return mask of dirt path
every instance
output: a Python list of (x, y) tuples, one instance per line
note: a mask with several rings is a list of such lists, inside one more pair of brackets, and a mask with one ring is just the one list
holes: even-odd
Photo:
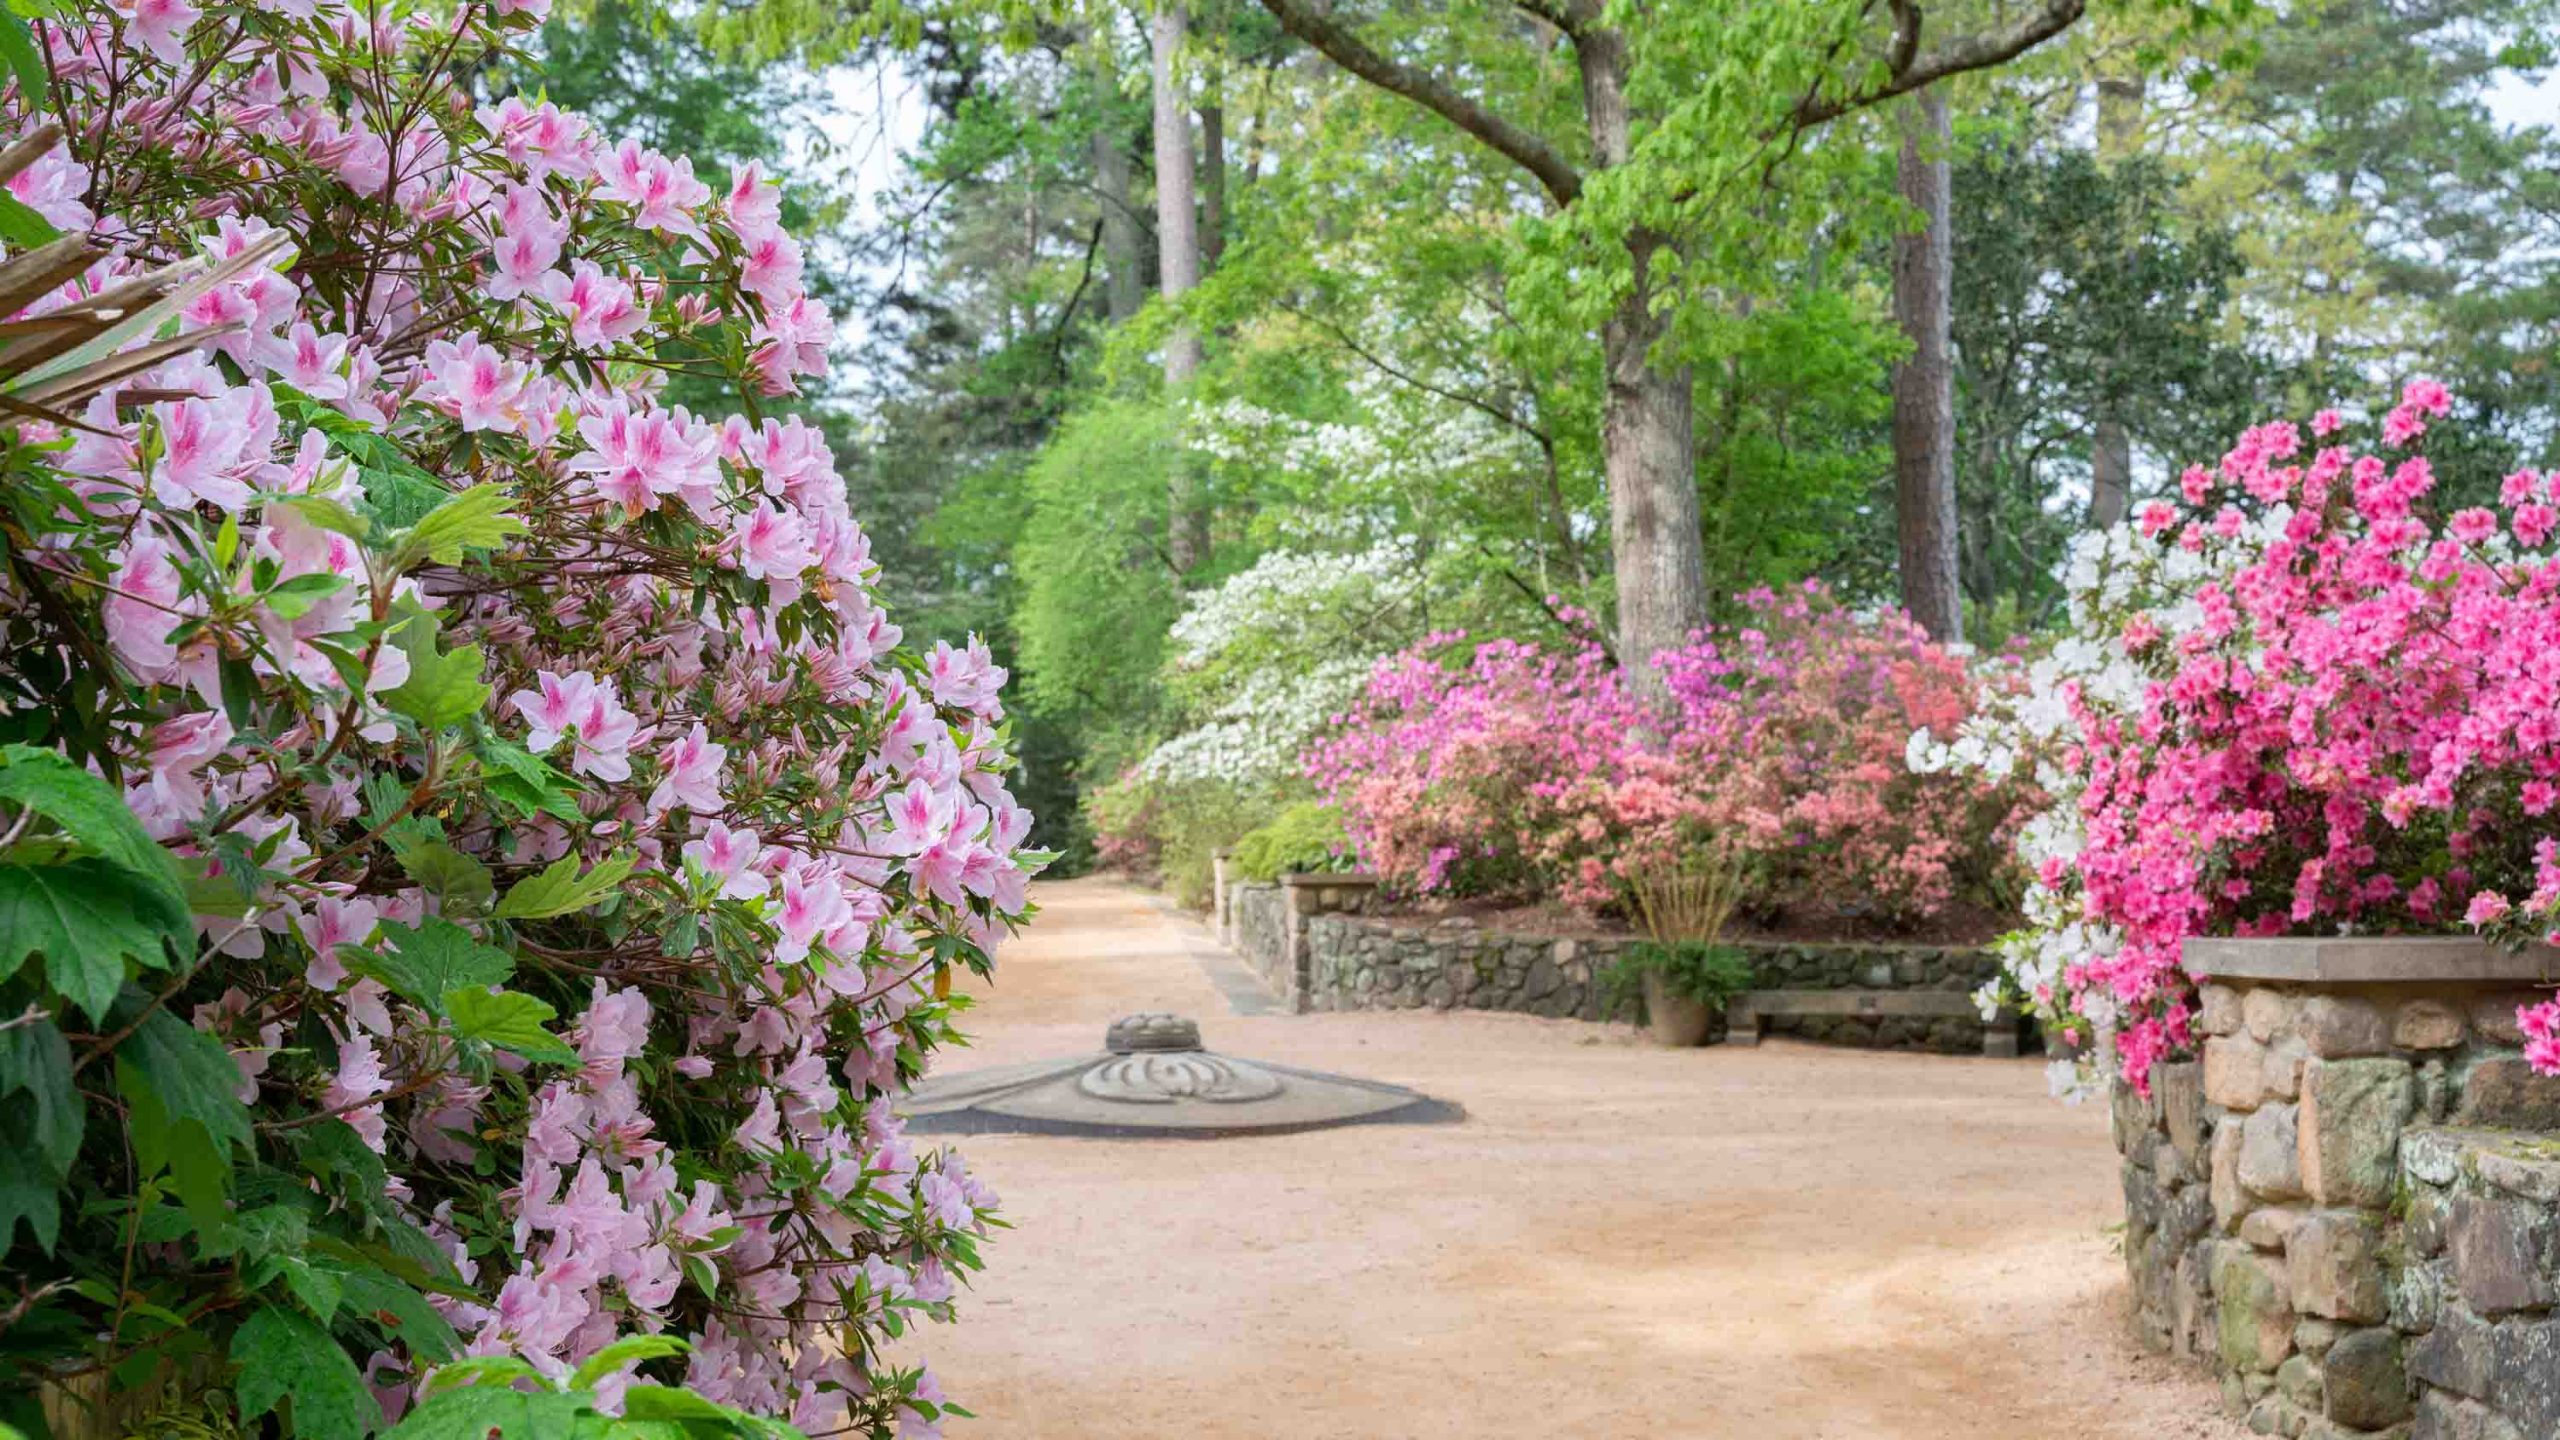
[(1206, 933), (1125, 887), (1087, 880), (1042, 887), (1040, 921), (1008, 950), (955, 1069), (1094, 1050), (1107, 1020), (1132, 1009), (1180, 1009), (1200, 1018), (1213, 1049), (1408, 1084), (1466, 1106), (1466, 1123), (1203, 1142), (976, 1136), (962, 1146), (1019, 1228), (999, 1235), (960, 1325), (919, 1337), (949, 1392), (983, 1418), (953, 1436), (1255, 1438), (1734, 1436), (1734, 1440), (1973, 1440), (1996, 1435), (2111, 1440), (2236, 1437), (2200, 1376), (2138, 1355), (2121, 1335), (2122, 1270), (2103, 1230), (2119, 1215), (2103, 1112), (2048, 1102), (2035, 1064), (1891, 1055), (1790, 1045), (1667, 1052), (1633, 1043), (1626, 1029), (1485, 1013), (1236, 1017), (1198, 963)]

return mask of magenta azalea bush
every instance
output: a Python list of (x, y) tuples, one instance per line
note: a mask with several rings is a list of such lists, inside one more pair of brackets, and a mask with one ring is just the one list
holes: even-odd
[(1956, 724), (1970, 713), (1976, 687), (1963, 661), (1896, 614), (1860, 617), (1811, 585), (1743, 596), (1744, 617), (1655, 658), (1670, 695), (1660, 708), (1637, 697), (1596, 643), (1556, 652), (1513, 640), (1484, 643), (1456, 661), (1463, 636), (1440, 636), (1381, 666), (1337, 733), (1309, 753), (1308, 774), (1342, 815), (1362, 862), (1408, 892), (1555, 898), (1589, 910), (1616, 903), (1634, 871), (1720, 841), (1753, 857), (1752, 907), (1892, 927), (1912, 925), (1997, 889), (2008, 833), (2026, 798), (2019, 786), (1961, 774), (1914, 774), (1904, 758), (1915, 727)]
[[(2094, 541), (2075, 562), (2072, 638), (2040, 679), (2044, 719), (1991, 748), (2042, 750), (2053, 770), (2058, 816), (2028, 830), (2035, 928), (2012, 944), (2012, 974), (2024, 1000), (2109, 1039), (2123, 1076), (2139, 1087), (2156, 1061), (2191, 1047), (2192, 984), (2179, 959), (2188, 936), (2478, 930), (2512, 941), (2560, 930), (2560, 585), (2556, 478), (2524, 469), (2506, 477), (2496, 508), (2439, 509), (2425, 438), (2452, 402), (2441, 386), (2419, 381), (2381, 419), (2375, 448), (2353, 446), (2337, 412), (2254, 428), (2215, 467), (2186, 470), (2177, 502), (2153, 502), (2123, 532)], [(2559, 1012), (2546, 1003), (2522, 1016), (2535, 1068), (2560, 1073)]]
[(891, 1104), (949, 1034), (948, 971), (983, 967), (1025, 906), (1027, 816), (1009, 799), (1000, 671), (978, 645), (912, 653), (871, 598), (876, 567), (819, 432), (759, 406), (821, 371), (832, 326), (805, 291), (774, 183), (750, 166), (722, 184), (528, 96), (473, 97), (467, 80), (539, 18), (527, 0), (388, 13), (320, 0), (213, 6), (150, 0), (0, 22), (10, 70), (0, 391), (8, 441), (0, 560), (0, 1141), (11, 1157), (0, 1183), (0, 1419), (27, 1429), (104, 1404), (92, 1428), (254, 1430), (271, 1410), (295, 1436), (532, 1431), (932, 1434), (944, 1406), (929, 1372), (882, 1349), (917, 1317), (946, 1318), (995, 1203), (954, 1154), (909, 1144)]

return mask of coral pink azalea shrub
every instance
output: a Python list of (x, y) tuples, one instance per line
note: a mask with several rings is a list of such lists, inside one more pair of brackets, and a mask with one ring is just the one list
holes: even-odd
[(1408, 892), (1553, 897), (1589, 910), (1616, 903), (1632, 871), (1716, 843), (1733, 844), (1753, 858), (1753, 908), (1895, 928), (1929, 920), (1961, 898), (1987, 899), (1998, 887), (2012, 819), (2024, 813), (2021, 786), (1965, 774), (1915, 774), (1904, 758), (1914, 727), (1955, 724), (1970, 714), (1977, 688), (1963, 661), (1897, 614), (1860, 617), (1813, 585), (1742, 596), (1743, 618), (1655, 658), (1669, 695), (1660, 705), (1639, 699), (1596, 643), (1558, 652), (1515, 641), (1490, 642), (1457, 659), (1463, 637), (1441, 636), (1381, 666), (1338, 732), (1309, 754), (1308, 773), (1343, 815), (1362, 862)]
[[(2093, 539), (2073, 563), (2073, 634), (2037, 680), (2030, 710), (1958, 743), (2001, 758), (2043, 755), (2058, 811), (2025, 834), (2039, 887), (2028, 903), (2034, 927), (2011, 942), (2011, 976), (2021, 999), (2107, 1040), (2123, 1077), (2141, 1087), (2157, 1060), (2190, 1049), (2193, 985), (2179, 958), (2186, 937), (2475, 930), (2516, 942), (2560, 929), (2560, 561), (2555, 477), (2523, 469), (2506, 477), (2497, 506), (2442, 511), (2425, 439), (2452, 403), (2440, 385), (2418, 381), (2361, 444), (2337, 412), (2251, 429), (2216, 467), (2186, 470), (2176, 499), (2151, 503), (2121, 533)], [(2522, 1015), (2533, 1065), (2560, 1073), (2553, 1006)]]
[[(956, 965), (982, 969), (1025, 906), (1027, 816), (1009, 799), (1001, 672), (978, 645), (914, 654), (874, 602), (868, 544), (819, 432), (760, 405), (822, 370), (831, 325), (805, 292), (774, 182), (749, 166), (721, 184), (541, 101), (462, 88), (539, 19), (526, 0), (391, 12), (323, 0), (207, 8), (172, 2), (47, 8), (6, 91), (10, 325), (0, 349), (8, 444), (0, 538), (0, 1013), (0, 1285), (9, 1293), (0, 1418), (25, 1428), (111, 1395), (115, 1432), (155, 1430), (154, 1410), (233, 1434), (278, 1411), (296, 1437), (357, 1437), (404, 1418), (435, 1435), (679, 1420), (701, 1433), (933, 1434), (945, 1406), (929, 1371), (882, 1348), (918, 1318), (946, 1319), (995, 1204), (955, 1154), (910, 1143), (891, 1105), (951, 1032), (936, 982)], [(665, 397), (674, 377), (736, 409), (699, 415)]]

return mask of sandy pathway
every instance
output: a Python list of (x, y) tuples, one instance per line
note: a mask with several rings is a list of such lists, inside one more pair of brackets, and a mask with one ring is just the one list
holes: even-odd
[(1200, 965), (1206, 934), (1130, 889), (1090, 880), (1041, 887), (1042, 918), (1009, 949), (953, 1069), (1097, 1050), (1105, 1021), (1130, 1009), (1175, 1008), (1199, 1017), (1214, 1049), (1409, 1084), (1466, 1106), (1466, 1123), (1201, 1142), (974, 1136), (962, 1145), (1019, 1229), (999, 1234), (959, 1326), (919, 1337), (950, 1393), (983, 1417), (953, 1435), (1019, 1437), (1724, 1437), (1738, 1440), (2233, 1437), (2204, 1379), (2137, 1354), (2119, 1335), (2123, 1273), (2103, 1231), (2118, 1216), (2103, 1112), (2051, 1104), (2036, 1065), (1771, 1045), (1665, 1053), (1632, 1042), (1626, 1029), (1485, 1013), (1236, 1017)]

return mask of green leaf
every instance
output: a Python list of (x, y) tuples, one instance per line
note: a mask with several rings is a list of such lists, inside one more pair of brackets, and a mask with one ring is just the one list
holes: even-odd
[(26, 20), (13, 10), (0, 7), (0, 56), (17, 82), (22, 96), (31, 112), (51, 109), (48, 71), (31, 29)]
[(0, 864), (0, 977), (16, 971), (32, 953), (44, 956), (47, 983), (94, 1019), (103, 1017), (126, 980), (126, 961), (148, 968), (166, 968), (165, 934), (147, 918), (152, 893), (130, 873), (92, 856), (68, 864), (37, 867)]
[(553, 917), (581, 911), (614, 893), (636, 864), (636, 856), (627, 851), (610, 856), (581, 876), (579, 859), (575, 854), (564, 856), (538, 874), (512, 886), (493, 912), (500, 919), (533, 919)]
[(382, 926), (383, 937), (375, 949), (364, 954), (355, 968), (376, 978), (401, 996), (442, 1016), (444, 998), (449, 991), (488, 988), (503, 983), (514, 971), (513, 957), (476, 939), (460, 926), (439, 917), (427, 917), (415, 928), (393, 922)]
[(448, 1322), (427, 1301), (417, 1289), (377, 1267), (351, 1268), (340, 1276), (346, 1310), (380, 1327), (388, 1336), (405, 1344), (413, 1356), (430, 1364), (449, 1358), (460, 1348), (460, 1340)]
[(466, 1358), (438, 1368), (426, 1377), (420, 1387), (422, 1395), (431, 1396), (459, 1389), (487, 1387), (505, 1390), (527, 1381), (545, 1391), (557, 1390), (557, 1386), (529, 1362), (515, 1356), (493, 1355)]
[(636, 1384), (626, 1389), (623, 1415), (630, 1420), (705, 1420), (735, 1422), (740, 1417), (737, 1412), (685, 1389), (651, 1384)]
[(261, 597), (262, 602), (277, 618), (288, 621), (297, 620), (307, 613), (321, 600), (347, 587), (351, 582), (347, 576), (327, 573), (314, 573), (288, 579), (267, 590)]
[(552, 1393), (525, 1393), (475, 1384), (438, 1393), (415, 1408), (387, 1435), (386, 1440), (549, 1440), (604, 1440), (613, 1433), (611, 1422), (597, 1413), (584, 1397)]
[(39, 213), (12, 194), (0, 190), (0, 239), (16, 250), (33, 250), (60, 238), (60, 232)]
[(382, 1413), (353, 1361), (323, 1327), (297, 1311), (271, 1305), (259, 1310), (234, 1334), (229, 1354), (238, 1371), (236, 1394), (243, 1425), (267, 1413), (289, 1394), (292, 1401), (292, 1434), (305, 1440), (359, 1440), (378, 1426)]
[(266, 503), (289, 511), (317, 528), (358, 540), (364, 539), (370, 530), (370, 519), (337, 500), (322, 496), (300, 495), (271, 496)]
[(494, 895), (495, 883), (484, 863), (462, 853), (442, 840), (411, 832), (386, 834), (385, 839), (405, 872), (416, 882), (445, 901), (476, 910)]
[(113, 786), (54, 752), (27, 745), (0, 746), (0, 799), (44, 816), (94, 854), (137, 875), (156, 898), (149, 917), (184, 948), (191, 942), (193, 927), (173, 855), (149, 836)]
[[(14, 1246), (17, 1224), (24, 1219), (31, 1237), (47, 1255), (51, 1255), (58, 1240), (60, 1191), (58, 1182), (48, 1179), (30, 1167), (0, 1167), (0, 1256)], [(0, 1125), (0, 1139), (14, 1139), (5, 1125)]]
[(553, 1007), (532, 996), (518, 992), (466, 987), (447, 991), (442, 1002), (458, 1036), (486, 1043), (537, 1061), (576, 1063), (577, 1053), (543, 1027), (558, 1014)]
[[(11, 1157), (32, 1157), (35, 1172), (59, 1186), (77, 1158), (85, 1127), (85, 1107), (73, 1084), (69, 1045), (51, 1019), (40, 1019), (0, 1032), (0, 1144)], [(0, 1230), (0, 1248), (6, 1248), (6, 1232)]]
[(483, 735), (474, 742), (474, 751), (482, 761), (484, 791), (520, 819), (540, 811), (572, 824), (584, 824), (585, 818), (576, 803), (577, 783), (516, 742), (494, 735)]
[(452, 725), (479, 712), (490, 698), (490, 688), (479, 679), (484, 663), (480, 647), (468, 644), (443, 653), (436, 649), (440, 623), (436, 614), (406, 599), (394, 608), (403, 621), (391, 635), (409, 659), (410, 673), (402, 685), (380, 692), (381, 701), (430, 730)]
[(249, 1112), (236, 1093), (240, 1074), (225, 1045), (163, 1009), (153, 1008), (114, 1053), (119, 1089), (137, 1107), (135, 1144), (147, 1168), (159, 1168), (160, 1155), (147, 1150), (139, 1107), (149, 1106), (164, 1123), (196, 1121), (212, 1139), (246, 1149), (253, 1143)]
[(449, 496), (395, 541), (389, 568), (394, 575), (404, 572), (423, 558), (445, 565), (459, 564), (467, 548), (490, 548), (526, 530), (524, 523), (505, 511), (513, 496), (505, 486), (479, 483)]
[(625, 1366), (650, 1359), (689, 1354), (690, 1346), (678, 1337), (662, 1335), (635, 1335), (613, 1342), (591, 1356), (571, 1376), (567, 1388), (574, 1391), (591, 1389), (600, 1381)]

